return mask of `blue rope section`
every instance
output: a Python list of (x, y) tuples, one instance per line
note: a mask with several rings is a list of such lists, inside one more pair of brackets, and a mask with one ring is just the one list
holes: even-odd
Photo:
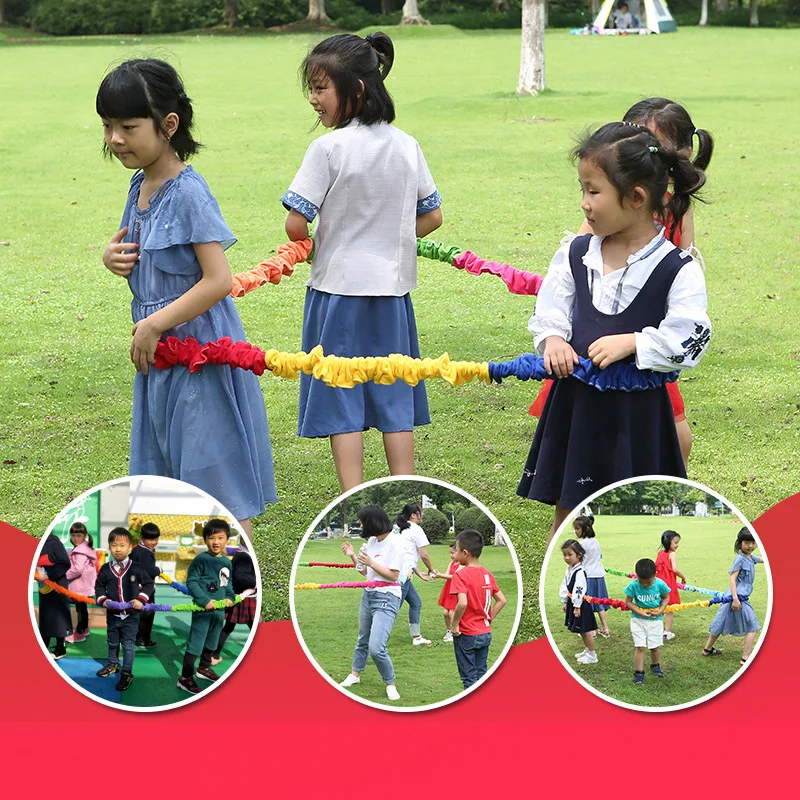
[[(639, 370), (634, 363), (616, 362), (603, 370), (596, 366), (587, 358), (580, 358), (579, 364), (575, 366), (571, 376), (601, 391), (613, 390), (618, 391), (643, 391), (657, 388), (678, 379), (678, 371), (666, 373), (654, 372), (650, 370)], [(489, 361), (489, 377), (494, 382), (501, 383), (504, 378), (513, 376), (520, 380), (542, 380), (555, 377), (547, 373), (544, 367), (543, 357), (531, 353), (527, 353), (509, 361), (497, 363)]]

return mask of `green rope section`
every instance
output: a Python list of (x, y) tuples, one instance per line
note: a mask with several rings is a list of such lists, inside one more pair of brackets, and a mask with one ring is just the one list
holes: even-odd
[(418, 256), (441, 261), (452, 265), (455, 258), (463, 252), (462, 249), (454, 245), (446, 245), (441, 242), (436, 242), (422, 238), (417, 238), (417, 252)]

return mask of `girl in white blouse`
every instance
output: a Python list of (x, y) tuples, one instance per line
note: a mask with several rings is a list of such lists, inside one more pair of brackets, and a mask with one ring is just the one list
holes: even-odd
[[(592, 493), (615, 481), (648, 474), (686, 476), (665, 383), (676, 378), (678, 370), (695, 366), (705, 352), (711, 334), (703, 270), (693, 258), (668, 241), (655, 219), (663, 219), (668, 210), (677, 225), (705, 181), (705, 174), (674, 148), (661, 144), (646, 128), (626, 123), (609, 123), (584, 139), (576, 149), (583, 211), (595, 234), (579, 236), (556, 252), (540, 291), (529, 327), (546, 370), (557, 379), (541, 416), (518, 490), (521, 496), (557, 506), (551, 536), (571, 510)], [(571, 376), (581, 357), (599, 369), (579, 372), (583, 381)], [(663, 205), (669, 181), (674, 186), (668, 209)]]
[[(383, 83), (393, 64), (394, 49), (390, 38), (381, 32), (362, 38), (352, 34), (335, 35), (317, 44), (302, 63), (301, 71), (310, 102), (322, 126), (333, 130), (310, 144), (299, 171), (281, 200), (289, 212), (285, 227), (290, 240), (307, 239), (309, 223), (318, 217), (313, 260), (304, 311), (302, 349), (307, 352), (321, 343), (324, 353), (347, 357), (404, 354), (419, 357), (416, 323), (409, 292), (416, 287), (416, 236), (425, 236), (441, 225), (441, 200), (417, 141), (390, 124), (395, 118), (394, 104)], [(430, 423), (424, 383), (412, 387), (400, 381), (388, 386), (371, 382), (347, 389), (333, 388), (309, 376), (301, 376), (298, 434), (306, 438), (329, 437), (335, 465), (342, 491), (360, 484), (363, 478), (363, 431), (373, 427), (382, 432), (390, 474), (414, 474), (414, 426)]]

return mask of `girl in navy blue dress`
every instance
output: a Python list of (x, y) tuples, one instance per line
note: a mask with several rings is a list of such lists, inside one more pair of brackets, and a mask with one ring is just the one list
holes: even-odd
[(762, 562), (762, 558), (752, 555), (757, 545), (754, 537), (748, 528), (744, 527), (740, 531), (734, 546), (735, 558), (730, 571), (730, 594), (731, 602), (721, 603), (716, 615), (709, 628), (710, 635), (701, 654), (706, 657), (720, 655), (722, 651), (714, 646), (719, 636), (724, 634), (744, 637), (743, 654), (740, 662), (743, 667), (751, 655), (760, 624), (748, 597), (752, 595), (755, 576), (755, 565)]
[[(383, 83), (395, 58), (391, 39), (383, 33), (373, 33), (364, 38), (351, 34), (334, 35), (315, 46), (300, 68), (309, 100), (322, 126), (333, 130), (310, 144), (297, 174), (281, 200), (289, 212), (285, 228), (290, 240), (307, 239), (309, 223), (317, 218), (314, 255), (304, 310), (302, 346), (306, 352), (321, 344), (325, 353), (340, 356), (383, 356), (395, 353), (419, 357), (416, 324), (409, 292), (416, 287), (416, 236), (425, 236), (441, 225), (440, 198), (417, 141), (390, 124), (395, 118), (394, 104)], [(363, 431), (374, 427), (382, 432), (390, 474), (414, 474), (414, 426), (430, 423), (424, 383), (412, 387), (398, 380), (393, 385), (378, 385), (372, 381), (347, 389), (333, 388), (310, 376), (301, 375), (298, 434), (307, 438), (329, 437), (339, 483), (343, 491), (363, 482)]]
[[(557, 506), (551, 537), (573, 508), (594, 492), (615, 481), (643, 475), (658, 474), (686, 477), (665, 382), (676, 378), (677, 370), (695, 366), (706, 350), (711, 333), (703, 271), (693, 258), (668, 241), (656, 219), (663, 219), (668, 210), (677, 223), (705, 182), (705, 175), (682, 154), (658, 141), (648, 129), (628, 123), (609, 123), (586, 137), (575, 150), (582, 196), (581, 207), (595, 234), (577, 237), (556, 253), (537, 299), (536, 310), (528, 326), (547, 370), (557, 379), (542, 412), (518, 491), (521, 496)], [(594, 383), (583, 382), (572, 375), (580, 355), (601, 369)], [(667, 209), (663, 205), (669, 181), (675, 186)], [(645, 388), (630, 390), (637, 381)]]
[(595, 647), (595, 639), (597, 627), (592, 603), (584, 602), (584, 596), (588, 594), (587, 587), (587, 578), (583, 565), (585, 554), (582, 544), (574, 539), (568, 539), (561, 546), (564, 561), (567, 565), (565, 577), (560, 586), (559, 595), (563, 605), (562, 609), (565, 613), (565, 626), (572, 632), (580, 635), (585, 649), (574, 656), (580, 664), (590, 664), (597, 663), (598, 659)]
[(125, 61), (102, 80), (95, 107), (104, 124), (106, 153), (134, 171), (120, 229), (104, 251), (103, 262), (110, 271), (127, 278), (132, 292), (133, 335), (130, 353), (135, 373), (129, 473), (167, 476), (185, 481), (218, 498), (250, 534), (250, 518), (263, 512), (266, 504), (276, 500), (267, 418), (258, 378), (248, 371), (207, 365), (193, 375), (181, 365), (162, 370), (151, 369), (158, 340), (171, 336), (205, 343), (227, 336), (236, 341), (246, 338), (231, 296), (232, 279), (224, 250), (236, 242), (203, 178), (183, 162), (201, 147), (191, 136), (193, 109), (178, 75), (168, 63), (153, 59)]

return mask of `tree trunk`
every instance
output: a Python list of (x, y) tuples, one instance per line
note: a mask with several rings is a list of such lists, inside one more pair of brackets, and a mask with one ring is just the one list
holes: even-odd
[(405, 0), (402, 10), (402, 18), (400, 24), (404, 26), (413, 25), (430, 25), (431, 23), (422, 17), (419, 11), (417, 0)]
[(521, 59), (517, 94), (527, 94), (536, 95), (545, 89), (545, 63), (544, 40), (545, 16), (545, 0), (523, 0), (522, 13)]
[(225, 25), (229, 28), (234, 28), (238, 26), (238, 4), (239, 0), (224, 0), (223, 9), (223, 17)]
[(701, 15), (699, 23), (700, 26), (706, 26), (708, 18), (708, 0), (702, 0), (701, 5)]
[(728, 12), (730, 9), (730, 5), (729, 0), (717, 0), (717, 7), (719, 11), (724, 12)]
[(509, 10), (509, 4), (508, 0), (493, 0), (492, 5), (493, 11), (498, 13), (505, 12)]
[(309, 0), (309, 12), (306, 19), (310, 22), (321, 23), (330, 23), (331, 21), (325, 11), (325, 0)]
[(394, 12), (395, 0), (381, 0), (381, 15), (387, 16)]
[(757, 8), (757, 0), (750, 0), (750, 19), (749, 23), (750, 27), (759, 27), (759, 22)]

